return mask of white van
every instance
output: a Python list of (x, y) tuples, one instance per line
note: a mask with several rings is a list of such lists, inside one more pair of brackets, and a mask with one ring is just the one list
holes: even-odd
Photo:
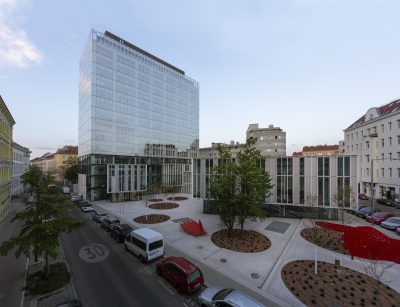
[(163, 256), (165, 252), (162, 234), (150, 229), (146, 228), (139, 228), (141, 229), (134, 230), (126, 237), (125, 242), (125, 249), (131, 252), (139, 257), (142, 262), (148, 262), (156, 258)]

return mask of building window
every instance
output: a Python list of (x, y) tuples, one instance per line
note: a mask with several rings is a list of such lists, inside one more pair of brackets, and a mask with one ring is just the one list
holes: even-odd
[(397, 168), (398, 177), (400, 178), (400, 168)]
[(390, 131), (392, 128), (392, 122), (390, 122), (388, 123), (389, 129)]
[(366, 161), (369, 162), (369, 155), (366, 155)]
[(369, 141), (366, 141), (366, 149), (369, 149), (369, 143), (370, 145)]
[(384, 124), (382, 124), (381, 127), (381, 131), (384, 132)]
[(381, 168), (381, 177), (384, 177), (384, 168)]
[(369, 173), (369, 168), (366, 168), (366, 176), (370, 176)]
[(391, 162), (392, 158), (392, 153), (387, 154), (389, 155), (389, 159)]
[(358, 144), (356, 144), (356, 151), (358, 151)]
[(330, 158), (328, 157), (319, 157), (318, 160), (318, 205), (323, 206), (329, 206), (330, 204), (330, 191), (329, 187), (330, 183)]
[(293, 158), (289, 157), (287, 158), (278, 158), (277, 161), (277, 203), (293, 203)]
[(392, 168), (389, 168), (389, 178), (393, 177), (392, 176)]
[(389, 137), (389, 146), (393, 145), (392, 144), (392, 137)]
[(397, 144), (400, 145), (400, 135), (398, 135), (397, 138)]
[(384, 158), (384, 153), (382, 153), (381, 155), (381, 159), (383, 162)]
[(384, 145), (384, 139), (382, 137), (381, 142), (381, 146), (383, 149)]
[(397, 159), (400, 159), (400, 152), (397, 152)]
[(397, 122), (397, 127), (400, 128), (400, 119), (398, 119)]

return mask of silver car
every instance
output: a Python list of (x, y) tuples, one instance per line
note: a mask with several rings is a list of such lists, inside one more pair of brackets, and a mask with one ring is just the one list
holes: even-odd
[(267, 307), (261, 303), (238, 290), (231, 289), (227, 289), (220, 287), (209, 287), (202, 291), (199, 296), (200, 304), (203, 306), (217, 306), (248, 307)]
[(394, 230), (395, 230), (400, 227), (400, 217), (391, 217), (386, 220), (382, 222), (381, 222), (380, 226), (387, 229)]

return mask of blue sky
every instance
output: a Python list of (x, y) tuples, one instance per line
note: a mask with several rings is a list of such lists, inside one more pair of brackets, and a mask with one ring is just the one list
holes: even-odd
[(192, 1), (188, 0), (99, 1), (45, 0), (0, 0), (0, 93), (15, 118), (14, 141), (31, 148), (33, 158), (66, 144), (77, 144), (78, 94), (78, 65), (80, 56), (91, 28), (101, 31), (110, 31), (185, 71), (187, 75), (200, 82), (200, 146), (208, 146), (213, 142), (244, 141), (248, 123), (258, 123), (264, 127), (270, 124), (283, 128), (287, 134), (287, 153), (296, 151), (307, 145), (334, 144), (343, 138), (343, 130), (367, 111), (370, 107), (382, 105), (400, 96), (400, 28), (399, 23), (400, 1), (396, 0), (219, 0)]

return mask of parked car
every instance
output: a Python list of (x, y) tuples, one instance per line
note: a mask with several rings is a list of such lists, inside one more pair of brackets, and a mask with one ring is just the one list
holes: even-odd
[(90, 202), (86, 200), (83, 200), (79, 202), (78, 205), (80, 207), (90, 205), (92, 204)]
[(100, 218), (102, 217), (106, 217), (107, 215), (106, 213), (102, 213), (95, 211), (93, 215), (92, 216), (92, 220), (96, 222), (96, 223), (100, 223)]
[(396, 234), (399, 235), (400, 235), (400, 227), (396, 229)]
[(130, 234), (131, 233), (133, 229), (130, 225), (126, 224), (116, 224), (111, 226), (110, 235), (119, 243), (125, 241), (126, 236)]
[(387, 198), (381, 198), (376, 200), (376, 202), (379, 204), (391, 207), (395, 207), (395, 201), (392, 200)]
[(358, 199), (365, 200), (369, 200), (369, 197), (366, 195), (361, 193), (359, 194), (358, 195)]
[(261, 303), (242, 292), (238, 290), (221, 288), (222, 287), (209, 287), (202, 291), (199, 297), (200, 302), (202, 306), (219, 306), (252, 307), (265, 307), (265, 305)]
[(176, 288), (179, 293), (191, 293), (199, 289), (204, 284), (204, 280), (202, 272), (196, 266), (186, 259), (182, 257), (177, 257), (171, 256), (169, 257), (163, 258), (158, 261), (156, 266), (156, 270), (159, 275), (164, 277), (168, 281)]
[(76, 202), (80, 200), (81, 200), (81, 196), (76, 194), (75, 194), (71, 196), (71, 200), (72, 202)]
[(357, 212), (358, 211), (363, 208), (368, 207), (366, 206), (362, 205), (357, 208), (359, 209), (355, 208), (351, 208), (347, 209), (347, 213), (355, 215)]
[(395, 230), (400, 227), (400, 217), (396, 217), (391, 217), (386, 220), (382, 222), (381, 222), (380, 226), (386, 229), (393, 230)]
[(377, 212), (372, 215), (367, 216), (366, 220), (369, 222), (371, 222), (373, 219), (374, 224), (379, 224), (389, 218), (395, 216), (395, 214), (388, 212)]
[(117, 218), (113, 217), (112, 217), (107, 216), (103, 218), (101, 222), (101, 227), (105, 229), (108, 233), (109, 232), (112, 225), (115, 224), (119, 224), (120, 222)]
[(363, 207), (365, 208), (361, 208), (356, 214), (357, 216), (365, 219), (368, 216), (377, 212), (379, 212), (383, 211), (378, 208), (374, 208), (373, 213), (371, 207)]
[(83, 206), (81, 206), (81, 210), (86, 213), (89, 212), (93, 212), (94, 210), (94, 209), (91, 204), (87, 204)]

